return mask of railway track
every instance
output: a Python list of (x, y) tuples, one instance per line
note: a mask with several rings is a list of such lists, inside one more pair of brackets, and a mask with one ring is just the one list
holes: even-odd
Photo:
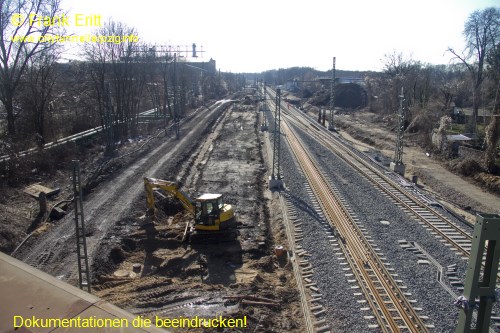
[[(347, 146), (341, 141), (336, 138), (321, 131), (317, 131), (315, 137), (325, 147), (339, 156), (348, 164), (354, 168), (395, 203), (404, 210), (409, 213), (416, 219), (445, 240), (454, 248), (456, 252), (462, 255), (464, 259), (468, 259), (472, 237), (470, 233), (451, 221), (443, 215), (431, 207), (428, 200), (423, 201), (421, 196), (417, 196), (406, 190), (401, 189), (401, 185), (370, 164), (361, 156), (359, 152), (354, 152), (351, 147)], [(332, 143), (332, 138), (336, 139)]]
[(341, 199), (336, 191), (329, 186), (326, 178), (310, 156), (305, 147), (293, 130), (284, 122), (282, 126), (283, 133), (286, 137), (295, 156), (318, 200), (329, 222), (341, 240), (340, 245), (367, 301), (377, 321), (380, 328), (383, 332), (398, 332), (402, 330), (413, 332), (428, 332), (427, 327), (402, 291), (386, 266), (360, 228), (345, 208)]
[[(86, 200), (85, 204), (87, 227), (87, 243), (91, 265), (99, 255), (98, 251), (103, 241), (107, 241), (108, 234), (117, 221), (125, 218), (129, 210), (122, 207), (131, 207), (142, 191), (142, 179), (141, 175), (145, 173), (154, 174), (170, 166), (169, 160), (172, 156), (185, 155), (185, 151), (194, 147), (194, 143), (206, 128), (206, 124), (212, 119), (219, 116), (225, 110), (217, 106), (209, 112), (195, 115), (188, 122), (195, 120), (193, 129), (180, 140), (181, 144), (177, 143), (175, 149), (169, 148), (170, 143), (166, 141), (153, 148), (146, 154), (135, 161), (133, 167), (126, 169), (119, 174), (112, 186), (99, 188)], [(50, 230), (32, 242), (27, 242), (17, 250), (16, 257), (33, 266), (67, 281), (72, 281), (77, 275), (77, 268), (74, 264), (76, 255), (72, 251), (75, 242), (74, 237), (75, 228), (72, 222), (73, 216), (68, 214)]]
[[(312, 122), (299, 111), (282, 106), (282, 132), (288, 141), (308, 180), (329, 221), (343, 240), (339, 243), (358, 282), (362, 281), (360, 287), (377, 320), (378, 325), (384, 332), (413, 331), (411, 327), (418, 327), (416, 331), (425, 331), (426, 325), (421, 321), (416, 321), (417, 313), (408, 314), (407, 310), (411, 308), (411, 304), (406, 304), (399, 310), (395, 303), (404, 303), (406, 300), (398, 300), (397, 295), (401, 295), (401, 290), (391, 295), (387, 290), (394, 290), (389, 281), (390, 272), (380, 273), (377, 279), (377, 269), (384, 264), (374, 251), (367, 250), (368, 240), (356, 241), (353, 233), (363, 240), (362, 233), (357, 226), (349, 217), (342, 205), (341, 198), (330, 199), (328, 192), (336, 193), (334, 189), (324, 188), (329, 183), (328, 178), (322, 175), (313, 158), (308, 155), (307, 149), (294, 148), (302, 146), (299, 137), (289, 125), (296, 127), (307, 133), (324, 147), (336, 155), (370, 182), (374, 187), (403, 211), (409, 215), (423, 227), (464, 260), (468, 260), (472, 242), (472, 229), (470, 225), (455, 223), (439, 211), (440, 204), (420, 191), (401, 177), (388, 172), (378, 163), (362, 152), (355, 149), (333, 133)], [(354, 251), (349, 243), (361, 245)], [(335, 208), (335, 201), (341, 205)], [(459, 292), (464, 287), (458, 287)], [(272, 98), (274, 93), (270, 89)], [(337, 216), (344, 216), (340, 220)], [(500, 273), (497, 280), (500, 281)]]
[[(76, 142), (83, 139), (91, 137), (105, 131), (105, 126), (98, 126), (63, 138), (57, 139), (55, 141), (44, 144), (42, 149), (47, 150), (63, 145), (67, 144), (71, 142)], [(140, 113), (128, 122), (134, 122), (134, 121), (145, 117), (149, 117), (151, 121), (152, 120), (158, 121), (159, 120), (163, 121), (163, 119), (156, 117), (152, 118), (151, 114), (154, 114), (155, 109), (151, 109)], [(41, 149), (36, 147), (18, 153), (16, 158), (23, 158), (35, 153)], [(0, 158), (0, 163), (5, 163), (11, 159), (11, 155), (2, 155)], [(113, 125), (114, 126), (120, 125), (124, 123), (123, 121), (115, 121)], [(170, 128), (174, 125), (170, 125), (169, 128)]]
[[(381, 166), (377, 167), (377, 163), (336, 136), (319, 125), (311, 123), (310, 119), (306, 119), (300, 112), (293, 108), (283, 112), (282, 119), (290, 122), (307, 132), (326, 148), (338, 156), (361, 174), (387, 197), (436, 237), (441, 238), (456, 254), (461, 256), (463, 260), (468, 260), (472, 243), (472, 228), (466, 225), (462, 226), (453, 222), (431, 206), (439, 204), (423, 194), (401, 177), (397, 176), (390, 177), (383, 170)], [(500, 287), (500, 272), (496, 277)]]
[[(468, 260), (472, 243), (472, 228), (466, 224), (462, 226), (453, 222), (433, 207), (433, 205), (439, 206), (439, 204), (417, 190), (403, 178), (398, 176), (390, 177), (367, 156), (344, 142), (332, 133), (323, 129), (300, 116), (294, 114), (295, 110), (283, 112), (283, 119), (292, 123), (307, 132), (326, 148), (338, 156), (346, 163), (356, 170), (362, 175), (395, 204), (412, 217), (432, 234), (440, 239), (464, 260)], [(496, 277), (500, 287), (500, 272)], [(483, 261), (486, 255), (487, 254), (483, 254)]]

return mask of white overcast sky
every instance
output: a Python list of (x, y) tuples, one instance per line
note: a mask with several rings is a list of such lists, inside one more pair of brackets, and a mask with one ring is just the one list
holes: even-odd
[[(401, 52), (412, 59), (434, 64), (448, 64), (452, 56), (445, 51), (449, 46), (461, 51), (464, 44), (462, 32), (467, 17), (475, 10), (499, 5), (498, 0), (347, 0), (340, 1), (328, 0), (252, 0), (248, 1), (228, 0), (84, 0), (63, 0), (63, 6), (70, 14), (101, 15), (105, 21), (111, 18), (136, 28), (141, 41), (161, 44), (182, 45), (196, 44), (204, 47), (203, 60), (216, 59), (217, 68), (227, 72), (259, 72), (270, 69), (306, 66), (322, 70), (331, 69), (332, 57), (336, 56), (337, 69), (348, 70), (382, 70), (384, 55), (394, 51)], [(84, 28), (72, 27), (73, 32), (77, 34), (88, 33)]]

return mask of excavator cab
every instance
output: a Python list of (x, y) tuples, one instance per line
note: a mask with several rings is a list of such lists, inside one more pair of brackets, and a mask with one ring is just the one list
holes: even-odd
[(215, 226), (220, 223), (220, 214), (224, 207), (222, 194), (203, 194), (203, 195), (195, 199), (195, 221), (197, 225), (210, 226)]
[(234, 218), (234, 212), (232, 206), (224, 203), (222, 194), (214, 194), (206, 193), (195, 199), (195, 228), (199, 230), (205, 230), (216, 231), (234, 228), (236, 228), (236, 222)]
[(231, 205), (224, 203), (222, 194), (214, 194), (206, 193), (195, 199), (194, 203), (195, 209), (195, 215), (194, 228), (191, 229), (190, 237), (190, 241), (194, 242), (207, 240), (208, 239), (214, 239), (218, 240), (222, 239), (231, 240), (236, 239), (238, 234), (236, 221), (234, 217), (234, 211)]

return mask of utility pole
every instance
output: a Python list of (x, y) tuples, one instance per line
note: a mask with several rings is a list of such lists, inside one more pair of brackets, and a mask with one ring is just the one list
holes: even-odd
[(262, 84), (261, 96), (262, 114), (262, 118), (263, 118), (261, 126), (261, 131), (265, 131), (268, 130), (267, 118), (266, 113), (267, 109), (266, 94), (266, 84), (265, 82), (261, 82)]
[(174, 55), (174, 125), (176, 137), (178, 140), (180, 136), (179, 131), (179, 112), (178, 107), (179, 109), (178, 87), (177, 68), (177, 56), (175, 52)]
[(75, 219), (74, 217), (76, 231), (77, 253), (79, 284), (80, 290), (86, 288), (89, 293), (91, 292), (90, 272), (89, 267), (86, 240), (86, 236), (84, 222), (84, 216), (82, 198), (82, 193), (80, 175), (80, 165), (78, 160), (73, 160), (73, 181), (74, 203)]
[[(468, 265), (464, 288), (464, 294), (454, 304), (461, 308), (456, 333), (485, 333), (489, 331), (493, 302), (497, 301), (495, 292), (500, 255), (500, 214), (481, 214), (476, 216), (476, 222), (474, 226), (473, 239)], [(475, 325), (471, 322), (476, 314)]]
[(275, 117), (274, 121), (273, 146), (273, 165), (272, 174), (269, 181), (269, 189), (277, 189), (279, 190), (283, 188), (283, 182), (281, 178), (280, 161), (280, 139), (281, 135), (280, 126), (280, 122), (281, 90), (277, 88), (276, 92), (275, 103)]
[(335, 82), (336, 74), (335, 70), (336, 62), (336, 57), (333, 57), (333, 62), (332, 77), (330, 89), (330, 115), (329, 119), (328, 130), (333, 131), (335, 130), (333, 120), (334, 107), (335, 103), (334, 104), (335, 96)]
[(403, 104), (405, 100), (404, 95), (403, 86), (401, 89), (401, 94), (399, 95), (400, 103), (398, 126), (397, 139), (396, 143), (394, 160), (390, 164), (390, 169), (395, 172), (404, 177), (405, 171), (405, 166), (402, 160), (403, 156), (403, 139), (404, 133), (405, 113), (405, 109)]
[(168, 55), (169, 54), (165, 55), (165, 70), (163, 74), (164, 88), (164, 96), (163, 101), (164, 99), (163, 112), (164, 122), (165, 132), (165, 136), (167, 136), (168, 121), (167, 116), (167, 109), (169, 110), (170, 105), (167, 105), (169, 100), (168, 95), (167, 75), (168, 71)]

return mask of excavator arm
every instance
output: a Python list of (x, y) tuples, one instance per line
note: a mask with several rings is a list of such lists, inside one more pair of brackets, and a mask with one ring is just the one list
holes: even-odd
[(160, 189), (170, 194), (179, 200), (185, 209), (191, 213), (194, 217), (195, 210), (195, 206), (193, 200), (186, 194), (182, 191), (178, 189), (177, 185), (173, 182), (148, 177), (144, 177), (144, 184), (147, 198), (148, 218), (149, 216), (153, 222), (156, 218), (155, 213), (155, 209), (154, 202), (155, 204), (154, 191)]

